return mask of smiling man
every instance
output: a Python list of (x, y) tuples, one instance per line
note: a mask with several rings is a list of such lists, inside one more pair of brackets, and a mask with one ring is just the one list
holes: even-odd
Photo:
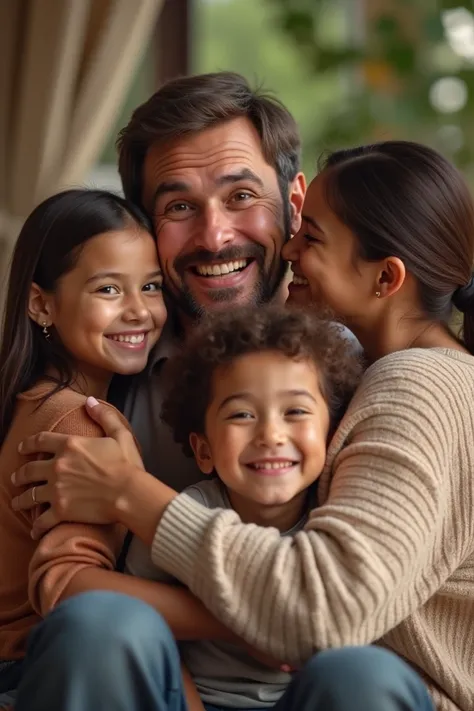
[(274, 98), (260, 91), (253, 91), (243, 77), (234, 73), (223, 72), (176, 79), (164, 85), (144, 104), (137, 109), (119, 137), (119, 168), (125, 195), (152, 217), (170, 315), (167, 328), (147, 371), (131, 382), (116, 380), (110, 398), (121, 407), (139, 439), (147, 469), (179, 491), (201, 478), (193, 459), (185, 459), (161, 420), (162, 365), (199, 317), (212, 310), (284, 300), (286, 265), (281, 257), (282, 245), (299, 229), (305, 189), (304, 175), (299, 171), (300, 142), (296, 123), (284, 106)]

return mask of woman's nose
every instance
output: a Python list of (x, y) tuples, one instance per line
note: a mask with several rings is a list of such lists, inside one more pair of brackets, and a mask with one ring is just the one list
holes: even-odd
[(300, 256), (301, 248), (302, 237), (300, 236), (300, 232), (299, 232), (285, 244), (282, 249), (282, 258), (287, 261), (292, 262), (299, 261)]

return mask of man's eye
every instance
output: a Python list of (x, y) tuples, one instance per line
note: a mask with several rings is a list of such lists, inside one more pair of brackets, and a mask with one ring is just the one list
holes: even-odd
[(167, 212), (175, 213), (188, 211), (191, 207), (186, 203), (182, 202), (179, 203), (175, 203), (171, 205), (167, 208)]
[(119, 293), (117, 287), (110, 285), (100, 287), (97, 291), (100, 293), (108, 295), (115, 295)]
[(252, 193), (251, 193), (247, 191), (239, 191), (235, 193), (234, 193), (232, 197), (232, 200), (236, 202), (241, 202), (246, 201), (252, 198), (253, 197)]

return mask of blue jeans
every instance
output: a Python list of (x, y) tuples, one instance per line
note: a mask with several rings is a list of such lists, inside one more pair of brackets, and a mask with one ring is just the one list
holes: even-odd
[[(32, 633), (14, 711), (102, 711), (187, 711), (181, 678), (179, 654), (171, 632), (162, 618), (153, 608), (133, 598), (120, 594), (96, 591), (82, 594), (59, 605)], [(425, 686), (413, 670), (392, 653), (375, 647), (359, 647), (324, 651), (312, 658), (294, 678), (282, 698), (274, 707), (276, 711), (434, 711)]]

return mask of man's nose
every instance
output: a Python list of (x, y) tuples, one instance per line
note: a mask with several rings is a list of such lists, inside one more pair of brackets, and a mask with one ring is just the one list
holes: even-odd
[(197, 247), (205, 249), (211, 252), (218, 252), (226, 245), (233, 241), (235, 233), (232, 223), (231, 216), (226, 214), (225, 210), (217, 205), (209, 205), (203, 212), (202, 219), (195, 238), (195, 243)]

